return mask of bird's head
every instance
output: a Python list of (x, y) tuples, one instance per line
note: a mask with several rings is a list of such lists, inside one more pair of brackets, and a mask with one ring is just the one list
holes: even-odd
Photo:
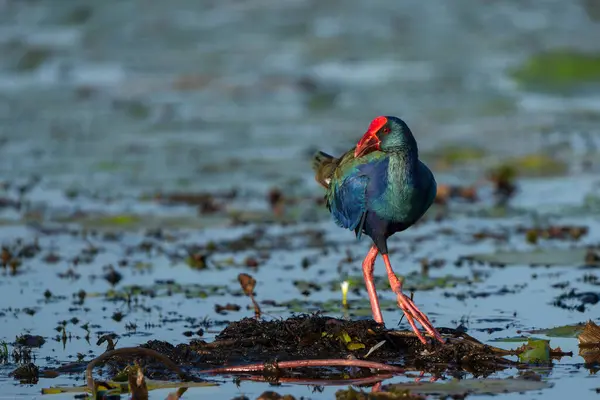
[(375, 151), (391, 152), (403, 149), (411, 150), (416, 148), (416, 142), (411, 131), (405, 122), (399, 118), (391, 116), (379, 116), (372, 121), (367, 131), (360, 140), (357, 145), (354, 154), (356, 158), (360, 157)]

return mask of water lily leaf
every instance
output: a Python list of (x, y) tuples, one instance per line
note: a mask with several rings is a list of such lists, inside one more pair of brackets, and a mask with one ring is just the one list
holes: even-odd
[(584, 265), (587, 252), (587, 249), (536, 249), (529, 251), (503, 251), (495, 253), (483, 254), (473, 254), (464, 258), (468, 260), (500, 265), (533, 265), (556, 266), (574, 266), (578, 267)]
[(90, 215), (77, 215), (66, 217), (57, 217), (55, 221), (63, 223), (76, 223), (86, 228), (103, 230), (133, 231), (144, 229), (152, 229), (183, 228), (194, 229), (223, 226), (230, 223), (229, 217), (221, 214), (205, 215), (201, 218), (191, 218), (187, 216), (163, 216), (138, 214), (96, 215), (88, 214)]
[[(208, 387), (219, 386), (218, 384), (210, 382), (184, 382), (151, 380), (146, 380), (147, 387), (149, 391), (161, 389), (183, 388)], [(89, 392), (87, 386), (72, 387), (65, 386), (45, 388), (41, 390), (42, 394), (83, 393)], [(127, 384), (123, 384), (116, 382), (107, 382), (107, 385), (121, 393), (127, 393), (129, 388)], [(106, 390), (102, 392), (106, 395)], [(97, 394), (101, 394), (100, 390)]]
[(487, 153), (485, 150), (479, 147), (460, 145), (449, 145), (437, 149), (431, 153), (423, 156), (426, 159), (430, 159), (435, 162), (437, 167), (441, 169), (449, 168), (453, 166), (479, 160), (485, 157)]
[[(435, 277), (423, 274), (419, 272), (413, 272), (403, 276), (405, 290), (423, 291), (432, 290), (438, 288), (452, 288), (461, 285), (472, 283), (477, 279), (470, 277), (464, 277), (449, 275)], [(345, 278), (351, 287), (364, 287), (364, 279), (362, 275), (355, 275)], [(377, 276), (374, 278), (376, 289), (381, 290), (390, 290), (389, 282), (386, 277)], [(332, 280), (328, 284), (330, 291), (339, 291), (339, 280)]]
[(569, 169), (566, 163), (544, 154), (534, 153), (515, 158), (506, 162), (515, 168), (521, 176), (553, 176), (563, 174)]
[(41, 393), (46, 395), (53, 394), (58, 394), (65, 393), (67, 388), (49, 387), (51, 388), (43, 388), (41, 391)]
[(513, 343), (526, 342), (530, 339), (533, 339), (538, 340), (538, 338), (532, 338), (524, 336), (514, 336), (516, 337), (496, 338), (489, 341), (492, 342), (498, 342)]
[(382, 390), (394, 393), (404, 393), (408, 390), (411, 394), (447, 396), (474, 395), (510, 393), (544, 389), (552, 387), (553, 385), (543, 381), (535, 379), (512, 378), (506, 379), (481, 379), (459, 380), (453, 380), (447, 383), (419, 382), (421, 383), (403, 383), (384, 386)]
[(569, 49), (557, 49), (544, 51), (533, 56), (524, 62), (525, 63), (512, 71), (513, 76), (519, 84), (536, 89), (550, 89), (554, 90), (575, 87), (587, 83), (596, 82), (600, 82), (600, 55), (593, 53), (587, 53)]
[[(349, 300), (347, 308), (342, 305), (341, 299), (334, 299), (325, 301), (294, 299), (276, 304), (275, 307), (284, 309), (269, 309), (272, 304), (264, 306), (271, 312), (290, 312), (301, 313), (321, 311), (327, 313), (334, 313), (347, 314), (353, 317), (372, 317), (372, 311), (368, 298), (362, 298)], [(387, 299), (380, 299), (380, 307), (385, 310), (390, 309), (394, 309), (399, 310), (395, 300)]]
[(584, 328), (584, 324), (578, 324), (574, 325), (570, 325), (560, 326), (552, 328), (540, 329), (527, 331), (527, 333), (538, 334), (542, 334), (551, 337), (574, 338), (578, 336)]
[[(161, 281), (149, 286), (132, 285), (124, 286), (118, 289), (110, 289), (104, 295), (107, 300), (115, 301), (126, 300), (134, 295), (147, 296), (154, 298), (161, 297), (169, 297), (176, 294), (182, 294), (187, 298), (205, 298), (211, 296), (229, 294), (227, 286), (191, 284), (185, 284), (169, 281)], [(89, 292), (88, 297), (95, 297), (99, 294)]]

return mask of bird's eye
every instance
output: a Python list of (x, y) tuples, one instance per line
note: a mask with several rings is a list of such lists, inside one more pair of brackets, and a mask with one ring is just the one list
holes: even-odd
[(386, 126), (387, 127), (383, 127), (382, 130), (383, 133), (386, 134), (390, 133), (391, 129), (390, 128)]

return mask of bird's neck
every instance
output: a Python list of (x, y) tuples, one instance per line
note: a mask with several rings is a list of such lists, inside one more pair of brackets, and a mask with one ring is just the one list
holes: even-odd
[(393, 183), (403, 184), (412, 182), (417, 174), (418, 166), (418, 150), (415, 148), (402, 148), (389, 153), (388, 179)]

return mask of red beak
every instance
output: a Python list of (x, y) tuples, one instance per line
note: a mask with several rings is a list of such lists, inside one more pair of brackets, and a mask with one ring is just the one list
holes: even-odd
[(355, 150), (354, 157), (358, 158), (370, 153), (379, 149), (380, 140), (376, 135), (376, 133), (367, 132), (361, 139), (358, 143)]
[(355, 158), (361, 157), (374, 151), (379, 150), (380, 143), (380, 139), (378, 138), (377, 133), (387, 122), (387, 118), (383, 117), (376, 117), (371, 123), (367, 131), (360, 140), (356, 146), (354, 154)]

